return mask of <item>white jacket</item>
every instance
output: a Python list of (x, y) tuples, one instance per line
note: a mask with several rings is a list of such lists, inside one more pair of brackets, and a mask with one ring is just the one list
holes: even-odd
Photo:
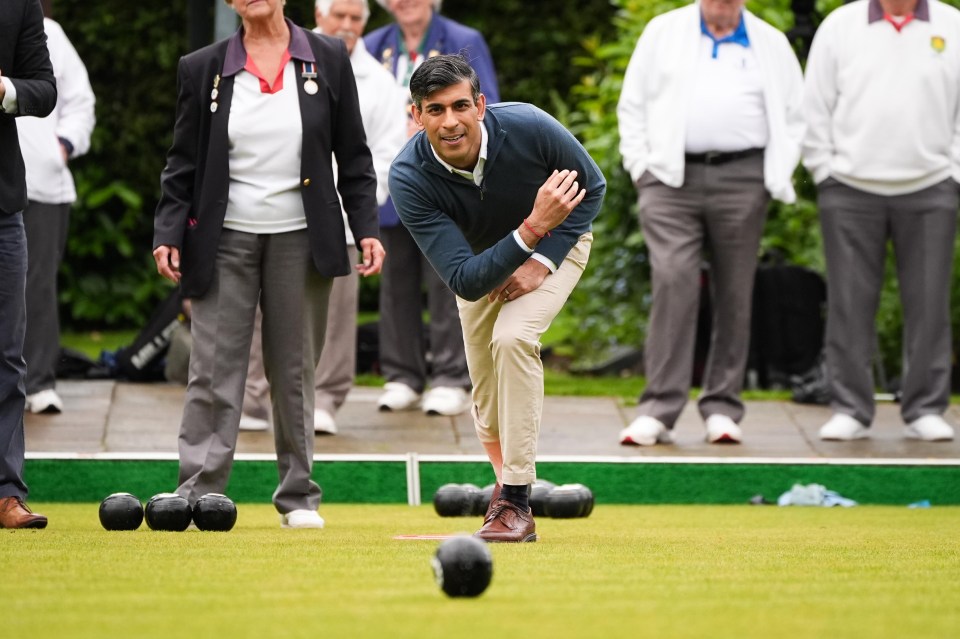
[(95, 99), (84, 64), (59, 24), (45, 17), (44, 26), (52, 65), (57, 84), (58, 98), (54, 111), (46, 118), (24, 117), (16, 119), (21, 150), (25, 164), (28, 200), (48, 204), (72, 203), (77, 199), (73, 177), (62, 155), (60, 138), (68, 140), (73, 147), (70, 156), (71, 160), (89, 151), (91, 134), (95, 124)]
[[(371, 151), (377, 179), (377, 201), (381, 206), (388, 198), (388, 175), (391, 163), (407, 139), (406, 132), (407, 120), (406, 111), (407, 99), (405, 91), (399, 88), (393, 75), (382, 66), (366, 49), (362, 38), (358, 38), (349, 59), (356, 79), (361, 117), (365, 131), (367, 144)], [(354, 245), (355, 241), (348, 224), (345, 224), (347, 244)], [(314, 32), (323, 33), (317, 27)]]
[[(685, 109), (693, 82), (701, 32), (699, 2), (659, 15), (649, 22), (638, 42), (627, 69), (617, 110), (620, 134), (620, 149), (624, 164), (635, 183), (647, 169), (663, 183), (676, 188), (684, 185)], [(803, 78), (799, 63), (785, 36), (779, 31), (744, 9), (745, 28), (764, 81), (764, 100), (769, 130), (769, 140), (764, 153), (764, 184), (772, 198), (791, 204), (796, 198), (792, 183), (792, 176), (799, 160), (804, 130), (801, 108)]]

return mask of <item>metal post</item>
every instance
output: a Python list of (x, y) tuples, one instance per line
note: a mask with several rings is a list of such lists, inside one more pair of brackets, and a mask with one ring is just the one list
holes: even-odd
[[(213, 30), (211, 5), (209, 3), (201, 0), (192, 0), (187, 3), (188, 8), (187, 19), (188, 47), (190, 51), (194, 51), (211, 43), (211, 35)], [(222, 2), (223, 0), (214, 0)]]
[(216, 4), (214, 25), (214, 37), (215, 41), (219, 41), (228, 37), (234, 33), (238, 27), (239, 19), (233, 8), (227, 5), (221, 0), (215, 0)]

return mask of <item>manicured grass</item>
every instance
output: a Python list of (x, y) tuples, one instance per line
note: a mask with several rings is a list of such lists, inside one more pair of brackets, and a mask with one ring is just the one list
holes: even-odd
[[(639, 396), (645, 385), (645, 379), (641, 376), (593, 376), (575, 375), (561, 371), (546, 369), (545, 374), (545, 394), (549, 396), (572, 396), (619, 397), (625, 405), (636, 405)], [(791, 396), (790, 391), (777, 391), (747, 390), (742, 395), (744, 400), (789, 401)], [(364, 386), (382, 386), (385, 380), (378, 375), (364, 374), (356, 376), (356, 384)], [(700, 394), (700, 388), (692, 388), (689, 396), (694, 399)]]
[(434, 584), (430, 563), (437, 541), (394, 541), (396, 534), (470, 532), (478, 525), (477, 519), (440, 519), (430, 507), (335, 505), (321, 507), (328, 524), (324, 531), (281, 531), (271, 506), (239, 504), (239, 525), (231, 533), (156, 533), (144, 527), (133, 533), (109, 533), (99, 527), (96, 505), (32, 504), (52, 519), (46, 531), (0, 531), (0, 559), (5, 567), (0, 596), (7, 606), (2, 636), (39, 638), (300, 637), (488, 638), (494, 636), (555, 639), (569, 637), (904, 638), (956, 636), (960, 623), (960, 554), (960, 507), (919, 510), (891, 507), (839, 509), (732, 506), (597, 506), (590, 519), (537, 521), (541, 539), (537, 544), (493, 545), (494, 577), (489, 590), (476, 600), (449, 600)]
[(130, 346), (138, 334), (138, 330), (118, 330), (116, 331), (103, 331), (65, 332), (61, 334), (61, 345), (81, 352), (96, 361), (102, 350), (114, 351), (123, 346)]

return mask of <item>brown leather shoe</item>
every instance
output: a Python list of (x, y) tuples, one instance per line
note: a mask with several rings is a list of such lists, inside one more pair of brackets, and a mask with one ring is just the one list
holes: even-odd
[(10, 497), (0, 498), (0, 528), (45, 528), (48, 522), (47, 517), (42, 515), (33, 513), (23, 502), (19, 497)]
[(473, 535), (487, 542), (535, 542), (537, 538), (535, 521), (529, 508), (526, 512), (521, 511), (519, 507), (505, 499), (497, 499), (491, 506), (481, 529)]

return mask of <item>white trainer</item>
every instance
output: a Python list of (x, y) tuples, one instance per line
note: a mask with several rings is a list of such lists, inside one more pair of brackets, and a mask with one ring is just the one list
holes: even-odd
[(335, 435), (338, 431), (336, 423), (331, 413), (322, 409), (316, 409), (314, 413), (314, 430), (315, 434), (324, 435)]
[(46, 414), (61, 413), (63, 409), (63, 404), (61, 399), (54, 389), (46, 389), (27, 396), (25, 406), (26, 410), (32, 413), (37, 414), (45, 413)]
[(395, 411), (410, 410), (416, 408), (420, 401), (421, 395), (405, 384), (400, 382), (387, 382), (384, 386), (384, 392), (379, 398), (377, 402), (379, 411)]
[(821, 440), (842, 441), (848, 441), (865, 438), (869, 437), (869, 429), (856, 419), (849, 415), (841, 413), (836, 413), (819, 429), (819, 436)]
[(718, 414), (714, 414), (707, 417), (705, 422), (706, 430), (706, 441), (713, 444), (720, 444), (724, 443), (733, 444), (739, 444), (742, 440), (742, 430), (729, 416)]
[(461, 414), (469, 409), (472, 401), (471, 394), (462, 388), (437, 386), (429, 390), (423, 397), (422, 408), (427, 415), (436, 415), (453, 416)]
[(949, 441), (954, 439), (954, 429), (939, 415), (932, 415), (925, 415), (907, 424), (904, 430), (905, 437), (912, 439), (918, 439), (926, 441)]
[(635, 418), (627, 428), (622, 429), (619, 436), (621, 445), (652, 446), (658, 443), (666, 444), (672, 442), (672, 434), (662, 422), (653, 417), (644, 415)]
[(281, 528), (300, 529), (322, 529), (325, 523), (323, 519), (316, 510), (298, 509), (285, 514), (280, 514)]
[(255, 417), (244, 414), (241, 414), (239, 425), (240, 431), (257, 432), (265, 431), (269, 428), (269, 424), (268, 420)]

